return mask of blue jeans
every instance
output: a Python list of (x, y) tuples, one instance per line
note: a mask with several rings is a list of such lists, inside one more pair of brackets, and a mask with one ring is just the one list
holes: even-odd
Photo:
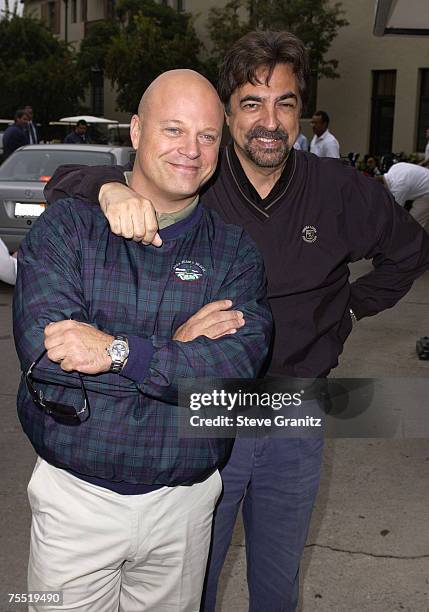
[(294, 612), (297, 608), (299, 584), (299, 566), (307, 535), (312, 511), (319, 483), (324, 438), (295, 438), (283, 439), (262, 437), (253, 439), (237, 438), (230, 459), (222, 472), (223, 490), (215, 512), (212, 541), (201, 610), (205, 612), (214, 612), (219, 577), (231, 540), (234, 526), (241, 501), (246, 540), (247, 576), (250, 602), (249, 612)]

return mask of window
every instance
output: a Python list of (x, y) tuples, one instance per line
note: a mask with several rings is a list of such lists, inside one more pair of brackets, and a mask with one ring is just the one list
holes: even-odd
[(177, 11), (181, 12), (185, 11), (185, 0), (177, 0)]
[(392, 152), (393, 129), (395, 101), (396, 79), (396, 70), (372, 71), (373, 86), (372, 92), (371, 128), (370, 133), (370, 154), (381, 155)]
[(72, 0), (71, 3), (71, 23), (76, 23), (77, 21), (77, 0)]
[(87, 20), (87, 0), (81, 0), (81, 21), (86, 22)]
[(420, 85), (419, 106), (417, 126), (416, 150), (423, 153), (425, 150), (427, 140), (426, 133), (426, 129), (429, 128), (429, 68), (420, 69)]
[(48, 15), (48, 23), (50, 28), (54, 34), (60, 34), (60, 11), (61, 9), (59, 0), (53, 2), (49, 2)]
[(39, 181), (41, 176), (52, 176), (59, 165), (71, 164), (94, 165), (112, 165), (116, 162), (114, 157), (110, 153), (79, 150), (79, 151), (71, 150), (67, 147), (55, 145), (55, 148), (42, 147), (38, 150), (23, 150), (15, 152), (13, 156), (9, 157), (1, 166), (0, 173), (0, 181), (25, 181), (34, 180)]
[(54, 34), (60, 34), (60, 0), (45, 2), (41, 7), (41, 16), (42, 20), (47, 26)]

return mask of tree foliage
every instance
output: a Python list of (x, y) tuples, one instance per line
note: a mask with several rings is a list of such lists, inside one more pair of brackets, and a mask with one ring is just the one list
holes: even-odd
[(340, 27), (347, 26), (348, 22), (344, 19), (341, 3), (332, 4), (329, 0), (231, 0), (222, 8), (210, 8), (208, 26), (210, 37), (213, 43), (213, 61), (218, 64), (232, 44), (245, 33), (255, 29), (287, 30), (295, 34), (305, 43), (309, 53), (312, 73), (331, 78), (339, 77), (336, 69), (339, 62), (335, 59), (326, 59), (326, 54)]
[(178, 12), (167, 6), (161, 5), (151, 0), (123, 0), (118, 2), (117, 13), (121, 20), (120, 32), (113, 36), (105, 57), (105, 72), (118, 89), (117, 105), (122, 111), (135, 112), (142, 94), (154, 78), (166, 70), (177, 68), (187, 68), (200, 69), (201, 65), (198, 57), (201, 44), (195, 32), (191, 16), (185, 13)]
[(14, 15), (9, 19), (5, 18), (0, 20), (0, 81), (2, 85), (2, 95), (0, 99), (0, 116), (8, 118), (13, 116), (16, 110), (27, 104), (33, 107), (37, 121), (46, 122), (72, 112), (79, 107), (78, 99), (83, 94), (72, 55), (63, 42), (58, 41), (44, 25), (30, 18)]
[(32, 104), (38, 121), (46, 122), (65, 114), (72, 114), (79, 111), (79, 99), (83, 94), (83, 86), (91, 82), (94, 70), (103, 70), (118, 90), (117, 104), (120, 110), (134, 112), (144, 91), (153, 79), (165, 70), (187, 67), (201, 71), (215, 81), (218, 64), (233, 42), (250, 30), (257, 28), (286, 29), (300, 37), (308, 47), (313, 75), (335, 77), (338, 63), (336, 59), (326, 59), (327, 52), (340, 27), (347, 25), (340, 3), (333, 4), (328, 0), (229, 0), (223, 8), (210, 9), (208, 26), (213, 48), (209, 59), (201, 60), (202, 45), (195, 32), (191, 14), (176, 11), (154, 0), (118, 0), (116, 7), (118, 19), (94, 23), (76, 56), (42, 24), (28, 17), (21, 17), (14, 11), (0, 21), (0, 76), (3, 94), (0, 100), (0, 116), (11, 117), (16, 109), (25, 104)]
[(119, 25), (116, 21), (109, 20), (95, 22), (91, 27), (87, 35), (83, 40), (80, 46), (80, 49), (77, 55), (77, 66), (81, 81), (85, 86), (91, 82), (93, 70), (104, 71), (106, 66), (106, 57), (112, 44), (112, 39), (119, 34), (120, 30)]

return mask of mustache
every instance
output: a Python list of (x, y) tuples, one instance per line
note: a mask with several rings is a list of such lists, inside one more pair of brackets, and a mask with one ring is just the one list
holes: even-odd
[(279, 140), (286, 142), (288, 141), (288, 133), (281, 129), (270, 131), (263, 127), (255, 127), (247, 133), (248, 140), (256, 138), (265, 138)]

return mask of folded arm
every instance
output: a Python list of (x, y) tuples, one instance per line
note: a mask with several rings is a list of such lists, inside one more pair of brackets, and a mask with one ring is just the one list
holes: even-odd
[[(244, 233), (237, 251), (237, 257), (216, 296), (215, 300), (230, 300), (237, 315), (237, 320), (234, 324), (236, 331), (232, 333), (226, 332), (215, 340), (202, 334), (188, 341), (182, 336), (182, 341), (175, 339), (167, 340), (155, 337), (148, 339), (130, 336), (130, 357), (121, 374), (134, 380), (144, 393), (172, 402), (177, 395), (177, 384), (181, 378), (213, 377), (236, 378), (255, 378), (263, 366), (269, 348), (272, 320), (266, 297), (266, 284), (262, 257)], [(177, 333), (180, 338), (180, 327)]]
[[(248, 238), (242, 235), (235, 260), (217, 295), (215, 300), (230, 300), (243, 315), (234, 314), (226, 323), (228, 331), (238, 330), (234, 334), (215, 328), (205, 336), (195, 337), (195, 330), (183, 326), (176, 331), (178, 339), (147, 338), (129, 335), (130, 357), (121, 375), (106, 372), (110, 363), (103, 352), (112, 339), (109, 330), (97, 330), (89, 318), (89, 306), (86, 302), (81, 275), (82, 260), (81, 229), (75, 226), (74, 216), (68, 208), (74, 205), (61, 202), (59, 206), (49, 209), (40, 218), (26, 238), (20, 250), (17, 286), (14, 301), (14, 331), (17, 350), (24, 372), (47, 346), (51, 359), (44, 357), (37, 371), (41, 379), (69, 385), (76, 377), (76, 369), (88, 375), (85, 379), (91, 385), (109, 385), (135, 388), (168, 401), (174, 401), (178, 378), (203, 376), (250, 377), (256, 376), (267, 354), (271, 329), (271, 317), (265, 296), (265, 278), (261, 256)], [(196, 326), (202, 334), (210, 325)], [(219, 311), (225, 319), (225, 304)], [(80, 354), (85, 361), (84, 365), (77, 360)], [(222, 338), (212, 340), (221, 333), (227, 333)], [(215, 318), (214, 324), (222, 323)]]

